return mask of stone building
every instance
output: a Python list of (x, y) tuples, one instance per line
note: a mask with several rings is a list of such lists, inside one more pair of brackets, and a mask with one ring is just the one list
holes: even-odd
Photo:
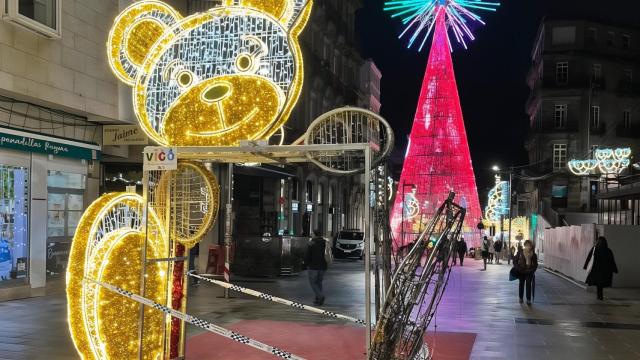
[(631, 147), (636, 157), (640, 148), (640, 29), (596, 20), (546, 17), (541, 24), (532, 51), (532, 64), (526, 79), (531, 91), (526, 107), (530, 120), (530, 133), (526, 146), (529, 153), (530, 166), (526, 178), (534, 178), (526, 184), (523, 196), (519, 196), (518, 208), (529, 208), (531, 212), (543, 214), (553, 226), (567, 223), (596, 222), (598, 207), (597, 197), (602, 188), (599, 176), (577, 177), (567, 169), (567, 161), (574, 159), (591, 159), (596, 148), (608, 148)]

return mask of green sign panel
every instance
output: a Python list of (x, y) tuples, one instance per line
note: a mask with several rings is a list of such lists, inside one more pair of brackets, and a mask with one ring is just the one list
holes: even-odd
[(94, 149), (67, 144), (50, 140), (37, 139), (24, 135), (18, 135), (23, 132), (11, 129), (4, 129), (0, 128), (0, 147), (29, 152), (49, 154), (59, 156), (90, 160), (99, 160), (100, 156), (100, 151)]

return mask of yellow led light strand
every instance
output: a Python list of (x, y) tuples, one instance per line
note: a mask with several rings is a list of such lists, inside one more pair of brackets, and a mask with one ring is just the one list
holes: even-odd
[[(219, 199), (220, 189), (217, 179), (214, 174), (201, 163), (190, 161), (180, 161), (178, 165), (178, 171), (164, 172), (160, 178), (156, 187), (156, 197), (170, 199), (165, 189), (173, 189), (175, 185), (179, 187), (188, 185), (189, 180), (199, 188), (191, 190), (197, 194), (189, 194), (190, 198), (177, 198), (175, 194), (171, 199), (171, 206), (173, 210), (171, 215), (175, 217), (178, 207), (186, 209), (178, 212), (184, 216), (175, 219), (175, 224), (177, 228), (175, 232), (175, 240), (188, 248), (195, 246), (214, 225), (219, 209)], [(194, 203), (198, 203), (199, 212), (203, 215), (203, 219), (195, 220), (191, 218)], [(162, 209), (157, 210), (159, 218), (165, 218)], [(187, 233), (183, 230), (188, 228), (193, 233)], [(202, 209), (203, 205), (207, 206), (206, 211)], [(170, 185), (166, 183), (170, 181), (174, 182)]]
[[(109, 37), (108, 48), (110, 66), (119, 79), (133, 87), (134, 110), (143, 130), (154, 141), (163, 145), (192, 146), (222, 146), (237, 145), (242, 140), (267, 139), (281, 128), (288, 119), (300, 95), (304, 76), (302, 55), (298, 39), (310, 16), (313, 1), (295, 0), (270, 1), (264, 0), (245, 0), (240, 2), (226, 1), (225, 6), (214, 8), (204, 13), (198, 13), (183, 19), (175, 10), (159, 1), (141, 1), (129, 7), (117, 18)], [(196, 79), (192, 76), (176, 79), (167, 79), (167, 72), (161, 77), (169, 82), (158, 85), (154, 69), (162, 64), (158, 61), (181, 41), (207, 42), (211, 40), (188, 37), (191, 31), (214, 21), (224, 24), (232, 19), (241, 19), (249, 28), (258, 22), (271, 28), (260, 30), (263, 26), (244, 29), (241, 40), (258, 48), (253, 51), (241, 47), (237, 59), (211, 59), (211, 65), (201, 64), (208, 69), (214, 69), (228, 60), (235, 64), (236, 72), (215, 75), (207, 70)], [(207, 99), (203, 95), (220, 82), (232, 83), (231, 96)], [(262, 41), (268, 41), (285, 47), (286, 58), (267, 54), (267, 45)], [(173, 81), (179, 81), (182, 93), (176, 94)], [(150, 90), (151, 83), (165, 88)], [(228, 51), (229, 56), (234, 56), (235, 51)], [(266, 33), (255, 34), (251, 31), (261, 31)], [(148, 99), (149, 93), (156, 97)]]

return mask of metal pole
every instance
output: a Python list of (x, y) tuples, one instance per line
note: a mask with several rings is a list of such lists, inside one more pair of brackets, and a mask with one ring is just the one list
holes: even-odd
[(371, 280), (370, 271), (371, 267), (370, 260), (370, 239), (371, 235), (370, 222), (370, 208), (369, 204), (370, 188), (371, 150), (368, 145), (365, 150), (364, 179), (365, 187), (366, 191), (363, 197), (364, 209), (364, 217), (365, 225), (364, 229), (365, 233), (365, 257), (365, 317), (366, 325), (365, 342), (367, 357), (368, 359), (370, 354), (371, 336), (372, 325), (371, 322)]
[[(233, 163), (229, 163), (227, 173), (227, 200), (225, 218), (225, 235), (224, 239), (225, 243), (225, 257), (224, 278), (226, 282), (230, 283), (230, 254), (232, 238), (232, 199), (233, 185), (232, 187), (233, 179)], [(229, 298), (229, 290), (225, 288), (224, 293), (225, 300)]]
[(513, 195), (512, 188), (512, 181), (513, 167), (510, 168), (509, 177), (509, 225), (508, 246), (508, 264), (511, 264), (511, 244), (512, 224), (512, 193)]
[[(146, 258), (148, 235), (149, 229), (147, 228), (148, 224), (149, 198), (149, 171), (143, 171), (143, 193), (144, 203), (143, 220), (141, 227), (145, 231), (144, 241), (141, 248), (141, 259), (140, 282), (140, 292), (141, 296), (145, 297), (145, 286), (146, 264), (147, 260)], [(139, 304), (139, 323), (138, 336), (139, 340), (138, 349), (138, 358), (142, 360), (144, 356), (143, 350), (144, 330), (144, 304)]]

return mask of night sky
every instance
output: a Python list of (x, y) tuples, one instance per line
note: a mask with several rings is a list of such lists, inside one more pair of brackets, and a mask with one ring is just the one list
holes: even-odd
[[(493, 182), (491, 168), (494, 163), (504, 167), (527, 164), (527, 156), (524, 145), (528, 127), (528, 119), (524, 109), (529, 93), (525, 80), (530, 64), (530, 55), (536, 33), (543, 15), (563, 15), (596, 17), (640, 26), (638, 0), (504, 0), (496, 13), (486, 12), (480, 14), (488, 25), (475, 29), (476, 39), (467, 50), (457, 49), (453, 54), (454, 65), (472, 158), (482, 204)], [(365, 0), (365, 6), (357, 15), (356, 27), (362, 52), (365, 58), (372, 58), (383, 74), (381, 89), (382, 115), (390, 122), (396, 133), (396, 148), (393, 159), (400, 163), (406, 148), (406, 140), (411, 128), (429, 52), (428, 45), (419, 54), (416, 47), (407, 50), (405, 40), (396, 38), (402, 28), (401, 22), (382, 11), (384, 0)]]

